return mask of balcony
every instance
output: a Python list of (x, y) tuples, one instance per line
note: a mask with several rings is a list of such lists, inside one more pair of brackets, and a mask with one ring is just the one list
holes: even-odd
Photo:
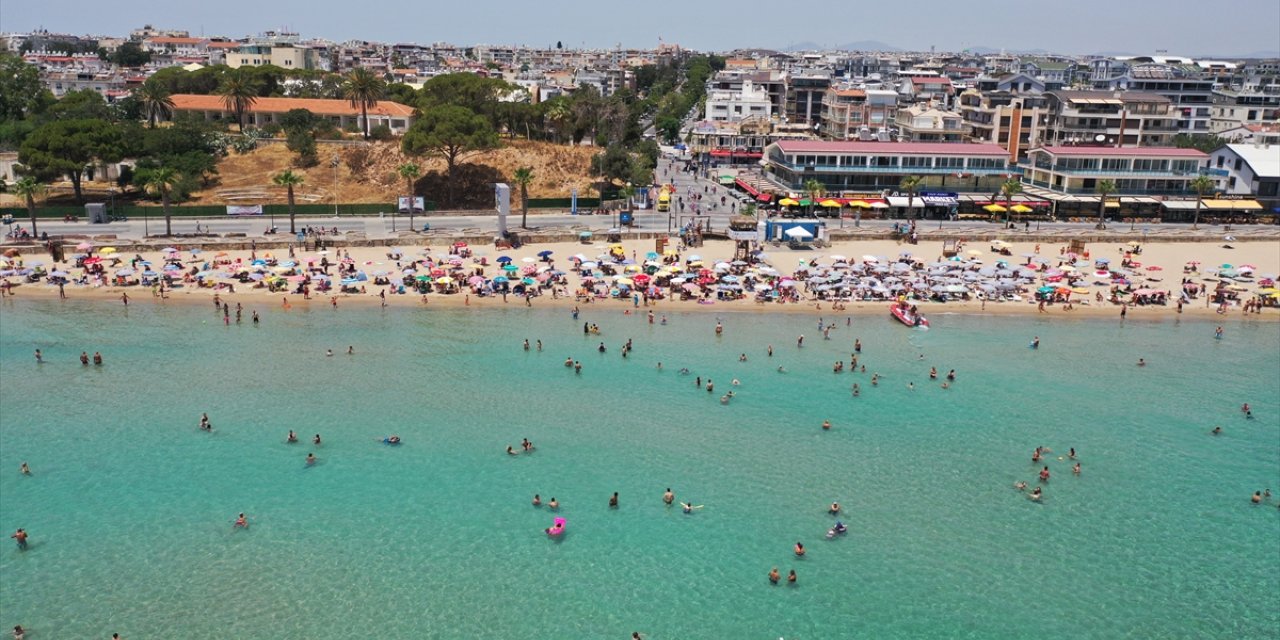
[(784, 163), (775, 163), (801, 176), (809, 172), (831, 174), (864, 174), (925, 175), (945, 175), (961, 173), (968, 175), (985, 175), (1008, 174), (1021, 175), (1022, 169), (1018, 167), (976, 168), (942, 167), (865, 166), (807, 165), (792, 165)]

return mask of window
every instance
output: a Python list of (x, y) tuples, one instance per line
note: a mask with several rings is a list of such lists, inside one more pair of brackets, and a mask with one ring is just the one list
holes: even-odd
[(1239, 172), (1242, 168), (1242, 160), (1241, 158), (1237, 158), (1234, 163), (1234, 169)]
[(913, 156), (909, 156), (902, 158), (902, 167), (931, 167), (931, 158), (927, 157)]
[(1225, 157), (1221, 155), (1220, 154), (1217, 158), (1216, 166), (1221, 169), (1224, 165)]
[(963, 168), (964, 164), (964, 157), (937, 157), (935, 160), (934, 166), (940, 168)]
[(1115, 158), (1102, 159), (1102, 171), (1124, 171), (1129, 169), (1129, 162), (1127, 159)]

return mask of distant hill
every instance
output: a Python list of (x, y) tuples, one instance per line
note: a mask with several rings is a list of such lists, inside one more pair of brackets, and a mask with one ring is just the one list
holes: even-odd
[(823, 48), (819, 44), (808, 41), (802, 41), (804, 42), (794, 43), (779, 50), (781, 51), (788, 52), (822, 50)]

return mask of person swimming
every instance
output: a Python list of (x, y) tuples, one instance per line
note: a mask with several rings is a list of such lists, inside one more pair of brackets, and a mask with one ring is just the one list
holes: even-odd
[(548, 507), (553, 510), (558, 510), (559, 504), (555, 497), (552, 497), (548, 503)]
[(797, 542), (794, 547), (794, 554), (798, 557), (803, 557), (806, 553), (804, 546), (801, 542)]
[(298, 441), (297, 437), (294, 431), (290, 430), (288, 434), (286, 439), (286, 443), (297, 443)]
[(532, 501), (532, 505), (539, 508), (542, 504), (542, 502), (539, 494), (535, 494)]
[(327, 349), (325, 354), (328, 358), (329, 357), (333, 356), (333, 352), (332, 349)]
[(1262, 502), (1262, 496), (1260, 491), (1256, 491), (1251, 498), (1251, 502), (1254, 504), (1258, 504)]
[(831, 426), (831, 424), (829, 420), (825, 420), (822, 424), (822, 429), (825, 430), (830, 430)]
[(1137, 366), (1142, 367), (1146, 366), (1146, 363), (1144, 358), (1139, 358), (1138, 363), (1137, 361)]
[(249, 526), (245, 513), (240, 513), (238, 517), (234, 523), (233, 528), (243, 528), (247, 529)]
[(1221, 426), (1215, 426), (1215, 427), (1211, 432), (1212, 435), (1221, 435), (1222, 431), (1222, 430)]
[(684, 514), (688, 515), (692, 514), (694, 510), (703, 508), (703, 505), (693, 505), (690, 503), (681, 502), (682, 510)]
[(1042, 490), (1040, 487), (1036, 487), (1028, 496), (1029, 499), (1035, 501), (1040, 501), (1042, 497)]
[(568, 356), (564, 362), (564, 366), (567, 368), (572, 367), (574, 362), (572, 358)]
[(619, 497), (618, 492), (614, 492), (610, 498), (608, 506), (611, 508), (617, 508), (619, 505)]
[(309, 453), (306, 458), (306, 465), (310, 466), (316, 463), (317, 459), (314, 453)]
[(794, 569), (789, 571), (788, 580), (787, 578), (788, 583), (794, 585), (797, 581), (797, 577), (796, 573)]
[(1020, 491), (1025, 491), (1027, 487), (1027, 483), (1024, 481), (1018, 481), (1013, 484), (1014, 488)]
[(672, 488), (667, 488), (662, 498), (664, 503), (669, 507), (673, 502), (674, 498), (674, 494), (671, 489)]
[(1078, 462), (1076, 462), (1073, 467), (1073, 474), (1078, 475), (1082, 474), (1081, 473), (1081, 464)]
[(313, 444), (316, 445), (321, 445), (321, 437), (317, 432), (313, 438)]
[(23, 461), (20, 466), (20, 474), (28, 476), (33, 475), (29, 467), (27, 462)]
[(518, 452), (515, 451), (511, 445), (508, 445), (506, 449), (507, 454), (510, 455), (518, 455)]
[(775, 567), (769, 572), (768, 577), (770, 582), (777, 585), (780, 579), (780, 574), (777, 568)]
[(1036, 336), (1030, 345), (1030, 347), (1037, 350), (1040, 344), (1040, 340), (1038, 336)]
[(833, 502), (830, 506), (828, 512), (829, 514), (833, 515), (840, 514), (841, 508), (838, 502)]

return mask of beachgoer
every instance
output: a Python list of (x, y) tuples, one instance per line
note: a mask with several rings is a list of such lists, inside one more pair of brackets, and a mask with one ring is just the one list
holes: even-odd
[(822, 429), (825, 430), (830, 430), (831, 426), (831, 424), (829, 420), (825, 420), (822, 424)]
[(796, 542), (794, 549), (794, 554), (798, 557), (804, 556), (806, 552), (801, 542)]
[(511, 445), (507, 445), (506, 452), (510, 455), (518, 455), (518, 454), (513, 448)]
[(796, 573), (794, 569), (789, 571), (788, 579), (788, 583), (794, 585), (797, 581), (797, 577)]
[(768, 345), (767, 352), (768, 356), (772, 358), (773, 353), (773, 349), (772, 345)]
[(1073, 474), (1078, 475), (1082, 474), (1081, 473), (1081, 464), (1078, 462), (1076, 462), (1073, 467)]
[(553, 510), (558, 510), (559, 504), (555, 497), (552, 497), (548, 503), (548, 507)]
[(103, 364), (103, 359), (99, 351), (94, 353), (93, 360), (94, 365), (99, 365), (99, 366)]
[(31, 471), (29, 467), (27, 462), (23, 461), (20, 466), (20, 474), (29, 476), (31, 475)]
[(28, 547), (28, 534), (23, 528), (19, 528), (10, 537), (16, 541), (17, 546), (20, 551), (26, 551)]
[(1039, 474), (1039, 478), (1041, 482), (1045, 482), (1049, 481), (1050, 477), (1050, 472), (1048, 466), (1044, 466)]
[(1042, 498), (1042, 490), (1040, 487), (1036, 487), (1028, 496), (1029, 500), (1038, 501)]
[(1220, 435), (1222, 432), (1222, 428), (1219, 426), (1215, 426), (1215, 427), (1211, 432), (1212, 435)]
[(289, 432), (287, 436), (286, 443), (290, 443), (290, 444), (298, 442), (297, 436), (293, 430), (289, 430)]
[(354, 355), (354, 350), (353, 346), (349, 346), (347, 352), (348, 355)]
[(1039, 343), (1040, 345), (1040, 340), (1038, 336), (1036, 336), (1033, 340), (1030, 346), (1034, 349), (1038, 349)]
[(320, 434), (317, 433), (313, 438), (313, 444), (318, 446), (321, 445), (321, 438)]
[(619, 499), (618, 492), (614, 492), (609, 501), (609, 507), (613, 508), (617, 508)]
[(310, 466), (315, 464), (316, 460), (314, 453), (309, 453), (306, 458), (306, 464)]
[(13, 629), (13, 640), (24, 640), (25, 636), (25, 629), (20, 625), (16, 625)]
[(333, 353), (331, 349), (327, 349), (325, 354), (327, 358), (333, 356)]
[(703, 505), (693, 505), (690, 503), (681, 502), (682, 510), (684, 514), (688, 515), (692, 514), (694, 510), (703, 508)]
[(668, 506), (672, 505), (674, 498), (674, 494), (670, 488), (667, 488), (665, 493), (663, 495), (663, 502)]
[(542, 502), (539, 494), (535, 494), (532, 501), (532, 506), (538, 507), (542, 505)]
[(840, 506), (838, 502), (833, 502), (829, 508), (829, 514), (834, 515), (838, 514), (841, 510)]
[(35, 352), (35, 359), (37, 363), (43, 363), (42, 353), (40, 349), (36, 349)]
[(247, 521), (246, 515), (244, 513), (240, 513), (233, 526), (233, 528), (243, 528), (247, 529), (249, 525)]
[(768, 575), (770, 582), (776, 585), (780, 579), (780, 574), (777, 568), (775, 566), (769, 573)]
[(1137, 363), (1137, 366), (1142, 367), (1146, 365), (1145, 359), (1140, 357)]
[[(1251, 499), (1252, 503), (1257, 504), (1262, 503), (1262, 497), (1260, 491), (1256, 491), (1253, 495)], [(19, 547), (25, 549), (25, 544), (21, 540), (19, 543)], [(19, 529), (19, 533), (23, 530)]]

